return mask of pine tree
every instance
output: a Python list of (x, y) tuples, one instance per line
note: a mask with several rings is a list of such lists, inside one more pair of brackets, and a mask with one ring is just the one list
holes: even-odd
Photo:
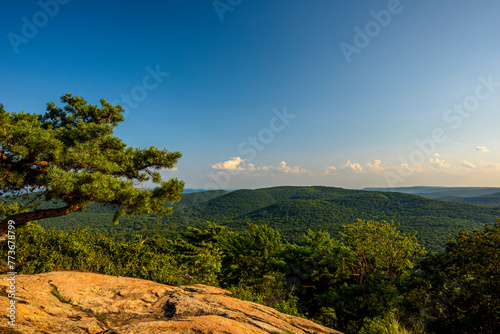
[[(61, 97), (61, 102), (65, 104), (64, 108), (57, 107), (53, 102), (47, 104), (47, 112), (43, 115), (20, 112), (8, 113), (0, 103), (0, 194), (14, 195), (31, 194), (31, 203), (0, 203), (0, 215), (3, 219), (0, 224), (0, 235), (6, 234), (8, 221), (13, 220), (18, 227), (30, 221), (65, 215), (84, 208), (91, 203), (102, 203), (116, 206), (117, 210), (113, 219), (116, 223), (120, 215), (127, 214), (151, 213), (170, 214), (172, 209), (165, 204), (167, 200), (171, 203), (179, 200), (185, 183), (174, 178), (164, 182), (159, 172), (173, 167), (181, 156), (180, 152), (170, 152), (165, 149), (160, 150), (152, 146), (147, 149), (127, 147), (122, 140), (113, 135), (113, 130), (124, 120), (122, 107), (113, 105), (104, 99), (100, 100), (100, 106), (88, 104), (82, 97), (69, 93)], [(57, 208), (37, 209), (37, 203), (49, 201), (61, 204)], [(153, 182), (157, 186), (153, 189), (140, 190), (137, 185), (148, 181)]]

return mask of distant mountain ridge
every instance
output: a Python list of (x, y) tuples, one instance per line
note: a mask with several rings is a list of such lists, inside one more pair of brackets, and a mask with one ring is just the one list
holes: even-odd
[(390, 191), (390, 192), (358, 190), (319, 186), (303, 187), (289, 186), (253, 189), (244, 189), (232, 191), (219, 190), (185, 193), (180, 201), (173, 205), (174, 213), (168, 216), (150, 215), (133, 215), (123, 217), (117, 226), (110, 222), (116, 208), (94, 204), (89, 206), (82, 211), (66, 216), (39, 221), (42, 227), (68, 231), (77, 228), (84, 228), (118, 238), (130, 238), (137, 234), (143, 238), (158, 234), (174, 238), (189, 227), (204, 228), (209, 221), (239, 232), (244, 231), (248, 223), (265, 224), (279, 231), (285, 241), (297, 243), (301, 243), (308, 230), (329, 232), (333, 237), (338, 237), (344, 225), (352, 223), (357, 219), (394, 221), (402, 232), (409, 233), (417, 232), (417, 238), (428, 250), (442, 251), (449, 235), (454, 235), (461, 229), (483, 228), (485, 223), (494, 224), (500, 216), (500, 207), (489, 207), (435, 200), (416, 195)]
[(489, 206), (494, 206), (492, 207), (500, 206), (500, 188), (496, 187), (443, 187), (421, 186), (417, 186), (413, 187), (405, 187), (383, 188), (371, 187), (362, 189), (368, 191), (397, 192), (417, 195), (438, 200), (448, 201), (467, 204), (471, 204)]

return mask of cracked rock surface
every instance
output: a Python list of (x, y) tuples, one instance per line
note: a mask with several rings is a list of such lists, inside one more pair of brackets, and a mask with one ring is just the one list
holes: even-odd
[[(9, 326), (6, 309), (10, 304), (10, 300), (7, 296), (9, 282), (6, 275), (0, 275), (0, 307), (1, 311), (0, 333), (81, 333), (132, 334), (139, 333), (234, 334), (257, 334), (290, 332), (299, 334), (314, 333), (341, 333), (304, 319), (281, 313), (269, 307), (236, 299), (230, 297), (230, 292), (219, 288), (203, 285), (175, 287), (140, 279), (79, 272), (52, 272), (36, 275), (17, 275), (15, 284), (16, 292), (16, 326)], [(56, 289), (58, 296), (52, 294)]]

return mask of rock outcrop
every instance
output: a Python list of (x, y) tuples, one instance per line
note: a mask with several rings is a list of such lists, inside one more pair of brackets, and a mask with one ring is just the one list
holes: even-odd
[(0, 275), (0, 305), (1, 313), (0, 333), (72, 333), (132, 334), (161, 333), (190, 333), (205, 334), (212, 333), (245, 334), (286, 333), (341, 333), (304, 319), (284, 314), (265, 306), (232, 298), (228, 291), (213, 287), (202, 285), (175, 287), (140, 279), (109, 276), (91, 273), (77, 272), (52, 272), (36, 275), (17, 275), (15, 285), (16, 315), (15, 326), (8, 325), (7, 310), (11, 302), (7, 295), (10, 285), (6, 275)]

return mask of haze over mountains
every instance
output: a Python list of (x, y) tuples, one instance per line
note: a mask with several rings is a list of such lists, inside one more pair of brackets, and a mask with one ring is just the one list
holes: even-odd
[[(285, 240), (289, 242), (301, 243), (303, 235), (310, 229), (314, 231), (326, 231), (336, 237), (344, 225), (352, 223), (357, 219), (394, 221), (402, 232), (409, 233), (417, 232), (418, 241), (429, 250), (442, 251), (449, 235), (456, 235), (457, 230), (464, 229), (471, 230), (475, 228), (482, 229), (486, 223), (494, 224), (500, 216), (500, 207), (488, 207), (422, 197), (425, 195), (469, 201), (473, 199), (480, 202), (489, 199), (493, 202), (497, 195), (493, 188), (449, 188), (423, 187), (402, 189), (416, 194), (408, 194), (385, 189), (369, 190), (352, 190), (340, 188), (316, 186), (308, 187), (285, 186), (251, 190), (245, 189), (231, 191), (219, 190), (185, 193), (180, 202), (174, 204), (174, 213), (169, 216), (148, 215), (124, 216), (118, 225), (112, 225), (111, 218), (115, 209), (108, 206), (91, 205), (81, 212), (64, 217), (44, 220), (39, 222), (43, 227), (69, 230), (78, 227), (118, 237), (128, 238), (134, 235), (145, 237), (160, 234), (172, 237), (179, 232), (186, 231), (187, 226), (204, 227), (207, 221), (215, 223), (236, 231), (243, 231), (248, 223), (265, 224), (279, 231)], [(472, 194), (479, 195), (474, 197), (466, 197)]]
[(500, 188), (496, 187), (443, 187), (421, 186), (416, 186), (412, 187), (395, 187), (391, 188), (367, 187), (362, 190), (389, 192), (397, 192), (417, 195), (433, 199), (461, 203), (491, 206), (500, 206)]

